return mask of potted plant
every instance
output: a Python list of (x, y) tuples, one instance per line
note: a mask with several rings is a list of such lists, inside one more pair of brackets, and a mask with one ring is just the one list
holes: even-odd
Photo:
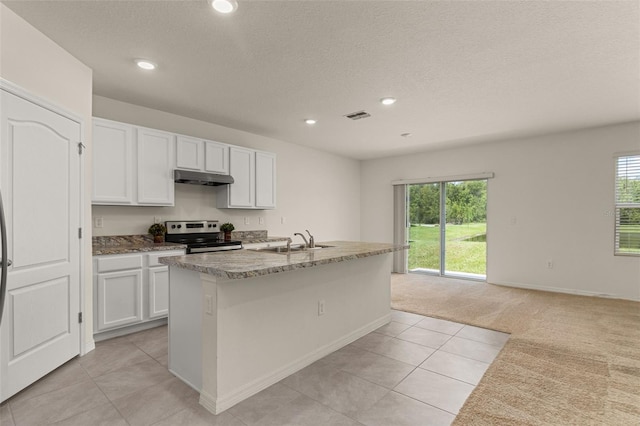
[(164, 241), (164, 235), (166, 232), (166, 228), (164, 224), (159, 223), (155, 223), (149, 227), (148, 231), (154, 238), (154, 243), (163, 243)]
[(224, 233), (224, 240), (226, 241), (230, 241), (231, 239), (231, 233), (235, 228), (233, 224), (231, 223), (225, 223), (220, 226), (220, 231)]

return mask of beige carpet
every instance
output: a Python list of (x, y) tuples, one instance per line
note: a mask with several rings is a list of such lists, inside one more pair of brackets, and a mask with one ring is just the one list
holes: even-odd
[(548, 425), (640, 425), (640, 303), (635, 302), (516, 289), (481, 283), (413, 274), (399, 275), (395, 273), (392, 277), (392, 307), (397, 309), (510, 333), (511, 337), (457, 416), (454, 425), (508, 425), (515, 424)]

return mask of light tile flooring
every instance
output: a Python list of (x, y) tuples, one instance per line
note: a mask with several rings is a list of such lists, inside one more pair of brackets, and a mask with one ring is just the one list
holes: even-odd
[(305, 368), (217, 416), (211, 414), (198, 404), (198, 394), (167, 371), (167, 330), (165, 326), (98, 343), (96, 350), (81, 358), (76, 358), (0, 405), (0, 426), (45, 425), (222, 425), (226, 426), (283, 425), (311, 426), (316, 425), (449, 425), (462, 405), (508, 338), (507, 334), (399, 311), (392, 311), (392, 322)]

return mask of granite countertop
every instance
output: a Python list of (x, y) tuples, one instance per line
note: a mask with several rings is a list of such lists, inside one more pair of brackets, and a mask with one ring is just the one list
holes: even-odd
[(264, 236), (266, 237), (259, 237), (247, 239), (243, 239), (241, 240), (243, 244), (265, 243), (280, 242), (286, 242), (288, 238), (289, 237), (278, 237), (276, 236), (268, 237)]
[(92, 251), (93, 255), (106, 255), (145, 252), (156, 251), (177, 250), (186, 249), (186, 245), (173, 243), (154, 243), (151, 235), (127, 235), (123, 236), (113, 236), (93, 237), (92, 242)]
[(330, 241), (317, 244), (327, 245), (332, 247), (286, 254), (280, 254), (246, 249), (213, 253), (195, 254), (180, 256), (163, 257), (159, 261), (164, 264), (209, 274), (214, 276), (231, 279), (241, 279), (267, 275), (277, 273), (378, 255), (400, 250), (408, 249), (409, 245), (397, 245), (385, 243), (378, 243), (343, 241)]
[(231, 240), (240, 240), (243, 244), (266, 243), (276, 242), (287, 241), (287, 237), (282, 237), (268, 236), (267, 230), (255, 230), (251, 231), (233, 231), (231, 234)]

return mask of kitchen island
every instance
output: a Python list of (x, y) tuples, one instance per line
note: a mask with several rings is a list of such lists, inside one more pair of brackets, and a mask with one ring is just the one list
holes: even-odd
[(367, 334), (390, 321), (390, 274), (392, 266), (392, 252), (408, 247), (381, 243), (333, 241), (321, 243), (326, 247), (287, 254), (264, 251), (243, 250), (162, 258), (161, 262), (170, 266), (169, 363), (170, 371), (200, 392), (200, 403), (210, 411), (217, 414), (336, 350)]

